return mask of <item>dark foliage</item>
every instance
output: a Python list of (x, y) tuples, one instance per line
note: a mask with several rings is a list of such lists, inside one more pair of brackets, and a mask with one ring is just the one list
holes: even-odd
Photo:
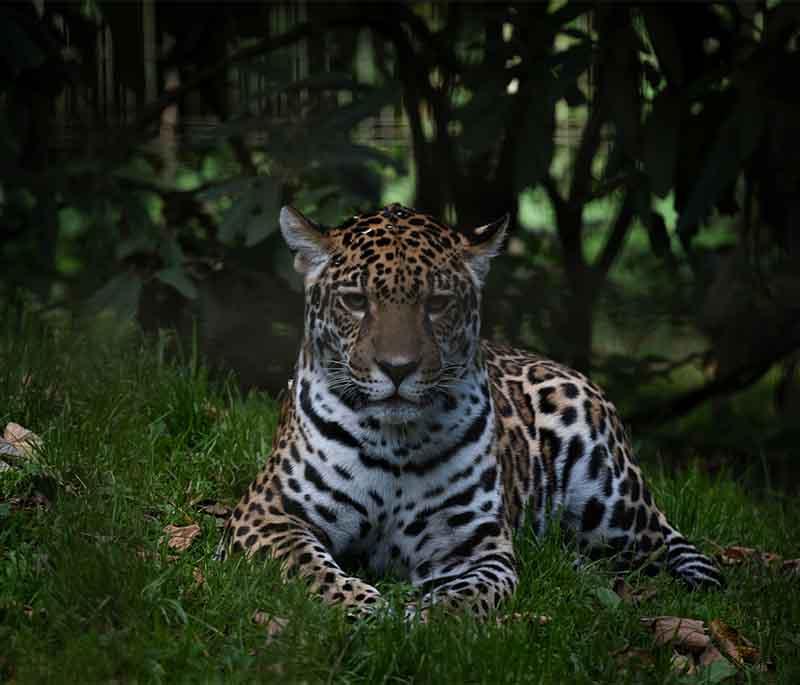
[[(742, 4), (564, 3), (334, 4), (44, 2), (40, 14), (32, 2), (0, 6), (0, 287), (7, 297), (28, 293), (39, 306), (119, 310), (153, 328), (175, 325), (188, 336), (197, 329), (207, 355), (238, 367), (245, 383), (277, 388), (294, 352), (301, 304), (276, 227), (280, 204), (292, 201), (325, 223), (380, 203), (387, 177), (412, 171), (414, 205), (468, 227), (511, 211), (514, 222), (509, 254), (492, 271), (486, 327), (515, 342), (534, 343), (561, 360), (595, 371), (636, 401), (635, 424), (658, 423), (754, 383), (777, 364), (785, 365), (773, 400), (785, 410), (796, 390), (796, 362), (800, 341), (800, 102), (794, 82), (800, 66), (800, 6), (793, 3)], [(389, 110), (407, 126), (408, 148), (362, 133)], [(518, 209), (534, 188), (547, 200), (553, 225), (525, 226)], [(626, 340), (664, 325), (672, 338), (633, 355)], [(678, 374), (695, 368), (694, 384), (660, 384), (650, 405), (633, 389)], [(244, 322), (230, 316), (254, 291)], [(252, 339), (251, 350), (232, 351), (230, 340)], [(269, 372), (252, 360), (265, 355), (272, 365)], [(574, 145), (562, 138), (575, 129)]]

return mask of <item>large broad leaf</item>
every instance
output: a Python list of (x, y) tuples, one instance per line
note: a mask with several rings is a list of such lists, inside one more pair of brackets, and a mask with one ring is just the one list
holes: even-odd
[(219, 240), (224, 243), (233, 243), (243, 238), (246, 246), (250, 247), (260, 242), (276, 230), (280, 199), (279, 184), (273, 179), (262, 177), (251, 178), (241, 186), (242, 190), (234, 199), (233, 204), (224, 217), (219, 229)]
[(134, 271), (126, 271), (114, 277), (90, 297), (87, 303), (88, 313), (97, 313), (108, 310), (113, 311), (123, 318), (132, 319), (136, 317), (142, 286), (142, 281)]
[(286, 84), (283, 90), (352, 90), (350, 91), (372, 90), (371, 87), (354, 79), (352, 75), (345, 72), (327, 72), (325, 73), (315, 74), (303, 79)]
[(659, 197), (665, 197), (672, 189), (676, 159), (681, 108), (679, 98), (664, 90), (655, 99), (652, 111), (644, 127), (642, 156), (645, 167), (650, 179), (652, 192)]
[(173, 266), (159, 271), (155, 274), (155, 278), (172, 287), (187, 299), (195, 299), (198, 293), (195, 284), (189, 277), (184, 269), (179, 266)]
[(377, 116), (384, 107), (399, 104), (401, 89), (397, 83), (390, 83), (383, 87), (372, 89), (367, 93), (353, 102), (338, 108), (332, 112), (319, 118), (316, 123), (320, 127), (329, 131), (333, 130), (339, 133), (349, 131), (356, 125), (365, 119), (373, 116)]
[[(280, 208), (280, 189), (278, 184), (271, 180), (266, 180), (260, 193), (260, 200), (256, 206), (257, 212), (252, 211), (245, 230), (245, 246), (250, 247), (256, 245), (273, 233), (278, 228), (278, 219)], [(256, 188), (253, 192), (259, 192)]]
[(519, 139), (516, 149), (516, 172), (515, 177), (519, 189), (536, 184), (549, 170), (554, 153), (555, 119), (554, 105), (555, 101), (545, 97), (538, 100), (534, 98), (533, 103), (528, 110), (524, 128), (518, 135)]
[(43, 52), (25, 29), (21, 16), (11, 7), (0, 7), (0, 62), (4, 62), (8, 67), (13, 77), (17, 76), (20, 72), (38, 67), (43, 63), (45, 56)]
[(723, 191), (731, 185), (741, 172), (744, 164), (755, 150), (764, 127), (765, 113), (763, 99), (753, 93), (748, 97), (743, 97), (721, 128), (698, 181), (678, 221), (678, 233), (686, 231), (703, 219), (710, 212), (722, 195)]
[[(671, 86), (680, 86), (683, 81), (683, 74), (684, 70), (682, 54), (678, 35), (674, 24), (667, 10), (651, 5), (645, 4), (641, 9), (648, 35), (655, 51), (659, 65)], [(673, 11), (673, 15), (681, 15)]]

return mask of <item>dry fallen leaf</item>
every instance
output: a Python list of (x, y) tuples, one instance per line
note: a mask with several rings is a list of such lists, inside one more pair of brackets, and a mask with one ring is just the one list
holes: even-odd
[(171, 548), (176, 550), (182, 552), (189, 548), (196, 537), (200, 534), (201, 530), (200, 525), (193, 523), (187, 526), (182, 526), (166, 525), (163, 529), (167, 536), (167, 545)]
[(42, 440), (38, 435), (18, 424), (11, 422), (6, 425), (3, 436), (3, 440), (14, 449), (15, 449), (19, 456), (30, 457), (42, 447)]
[[(137, 547), (135, 552), (137, 556), (141, 559), (146, 560), (155, 560), (159, 558), (159, 556), (157, 553), (149, 551), (142, 547)], [(178, 560), (179, 556), (172, 554), (166, 556), (166, 562), (173, 562)], [(163, 537), (161, 540), (163, 541)]]
[(697, 669), (691, 657), (680, 653), (674, 650), (671, 660), (671, 669), (674, 671), (683, 675), (692, 675), (696, 673)]
[(207, 502), (199, 506), (199, 510), (218, 518), (228, 518), (231, 513), (231, 507), (218, 502)]
[(547, 615), (536, 614), (529, 612), (513, 612), (513, 613), (500, 616), (496, 618), (497, 625), (501, 625), (513, 623), (522, 623), (542, 625), (548, 625), (553, 619)]
[(655, 657), (651, 650), (640, 648), (631, 647), (626, 645), (625, 647), (614, 651), (609, 654), (613, 657), (618, 668), (622, 669), (629, 665), (637, 667), (655, 665), (656, 661)]
[(229, 414), (229, 410), (224, 408), (219, 407), (206, 400), (203, 405), (203, 411), (207, 418), (214, 421), (219, 420), (225, 417)]
[(637, 605), (652, 598), (657, 595), (657, 590), (653, 587), (646, 587), (635, 589), (631, 588), (623, 578), (618, 578), (614, 581), (613, 590), (627, 604)]
[(283, 618), (271, 615), (265, 612), (257, 611), (253, 613), (252, 621), (256, 624), (266, 626), (267, 636), (266, 644), (270, 644), (279, 636), (289, 623), (288, 619)]
[(700, 620), (668, 616), (649, 618), (641, 618), (640, 622), (650, 627), (654, 632), (656, 643), (660, 645), (671, 644), (677, 648), (699, 653), (711, 644), (710, 638), (705, 631), (705, 624)]
[(754, 548), (735, 545), (721, 548), (717, 556), (721, 563), (725, 565), (740, 565), (746, 562), (760, 561), (763, 565), (768, 567), (781, 564), (783, 560), (781, 556), (775, 553), (761, 551)]
[(734, 545), (722, 548), (718, 555), (718, 557), (723, 564), (728, 565), (738, 565), (751, 558), (757, 553), (756, 549), (748, 547)]
[(790, 560), (785, 560), (782, 565), (782, 570), (785, 572), (800, 575), (800, 559), (792, 559)]
[(740, 668), (747, 664), (754, 665), (758, 670), (767, 671), (770, 665), (760, 662), (760, 655), (757, 649), (735, 629), (716, 619), (711, 622), (707, 633), (705, 624), (700, 620), (672, 617), (641, 618), (641, 622), (652, 628), (655, 634), (657, 645), (671, 644), (678, 653), (672, 658), (673, 668), (687, 674), (699, 673), (699, 669), (704, 669), (704, 677), (713, 682), (720, 682), (736, 674), (736, 667)]
[(711, 620), (710, 629), (711, 635), (718, 648), (732, 661), (739, 666), (749, 663), (755, 663), (759, 660), (760, 654), (753, 644), (732, 627), (717, 619)]
[(8, 500), (12, 510), (16, 511), (40, 509), (50, 509), (50, 502), (47, 497), (37, 491), (35, 491), (28, 496), (24, 497), (13, 497)]
[(698, 657), (698, 663), (703, 667), (711, 665), (713, 663), (725, 658), (715, 646), (711, 645), (703, 651)]

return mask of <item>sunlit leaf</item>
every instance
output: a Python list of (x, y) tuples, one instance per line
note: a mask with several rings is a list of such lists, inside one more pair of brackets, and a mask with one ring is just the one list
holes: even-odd
[(71, 239), (79, 237), (86, 229), (88, 224), (85, 214), (73, 206), (68, 206), (59, 210), (58, 215), (60, 233), (64, 238)]

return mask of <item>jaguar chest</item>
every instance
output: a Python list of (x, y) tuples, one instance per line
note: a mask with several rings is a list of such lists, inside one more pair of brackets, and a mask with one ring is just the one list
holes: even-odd
[(331, 550), (338, 559), (351, 559), (380, 573), (390, 570), (407, 578), (418, 564), (436, 554), (436, 549), (466, 536), (484, 521), (493, 525), (502, 514), (499, 468), (495, 455), (494, 417), (490, 401), (483, 404), (454, 407), (447, 417), (439, 417), (399, 436), (351, 423), (341, 416), (336, 423), (302, 408), (296, 415), (297, 431), (304, 439), (296, 441), (295, 458), (284, 458), (278, 462), (284, 508), (300, 513), (327, 537)]

